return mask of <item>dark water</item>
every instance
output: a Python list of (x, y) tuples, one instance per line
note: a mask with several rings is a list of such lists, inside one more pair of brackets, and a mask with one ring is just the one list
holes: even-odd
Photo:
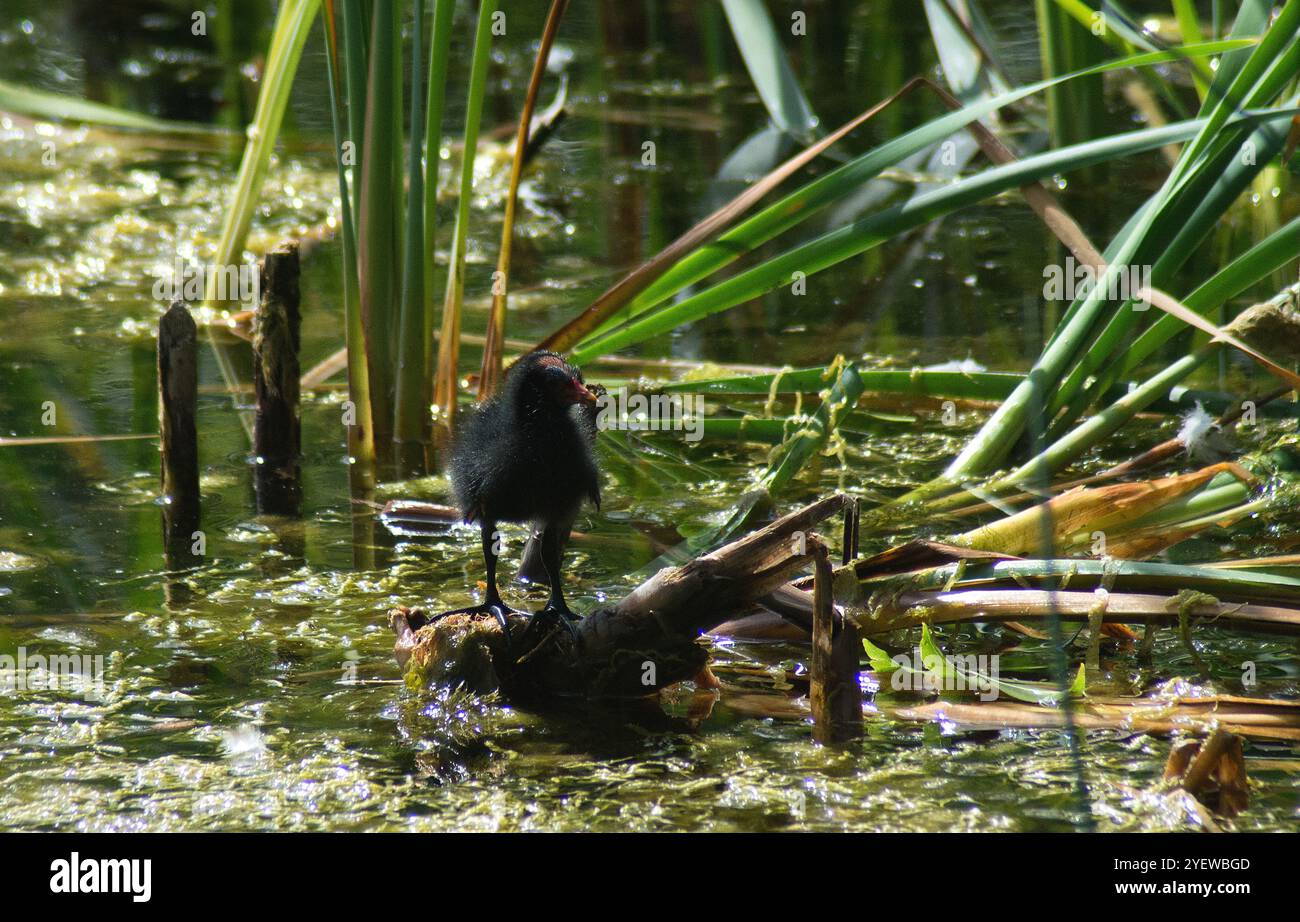
[[(814, 746), (805, 720), (766, 714), (752, 693), (797, 684), (807, 650), (787, 645), (720, 644), (718, 661), (767, 666), (771, 681), (735, 683), (710, 710), (681, 692), (664, 713), (578, 713), (540, 717), (465, 696), (414, 695), (400, 685), (383, 613), (394, 604), (464, 605), (481, 570), (473, 531), (429, 537), (395, 535), (349, 499), (338, 386), (307, 395), (303, 409), (305, 517), (295, 524), (255, 516), (240, 395), (232, 404), (209, 348), (199, 369), (206, 562), (196, 573), (167, 574), (160, 546), (156, 443), (148, 439), (0, 446), (0, 653), (103, 655), (104, 694), (31, 690), (0, 695), (0, 829), (1069, 829), (1072, 771), (1059, 733), (962, 733), (871, 718), (867, 738), (843, 751)], [(0, 122), (0, 437), (151, 434), (156, 430), (153, 282), (177, 259), (212, 255), (238, 149), (220, 140), (125, 134), (4, 118)], [(534, 341), (735, 191), (719, 174), (735, 149), (767, 122), (719, 12), (709, 4), (679, 3), (574, 5), (563, 27), (572, 109), (526, 179), (515, 248), (510, 336)], [(639, 355), (778, 366), (865, 354), (906, 367), (970, 357), (994, 370), (1023, 370), (1042, 346), (1041, 266), (1060, 257), (1029, 210), (1010, 197), (981, 206), (810, 279), (805, 296), (780, 291), (646, 346)], [(173, 118), (236, 126), (250, 115), (255, 91), (243, 66), (265, 47), (272, 17), (264, 3), (216, 3), (240, 24), (228, 41), (190, 36), (188, 3), (6, 2), (0, 17), (0, 78)], [(654, 464), (619, 470), (570, 555), (572, 603), (579, 612), (626, 590), (658, 540), (715, 525), (767, 459), (767, 446), (656, 437)], [(837, 125), (935, 62), (925, 18), (905, 0), (896, 4), (809, 3), (809, 43), (792, 49), (792, 61), (824, 125)], [(310, 40), (249, 249), (318, 229), (337, 215), (320, 34)], [(835, 490), (887, 495), (932, 475), (981, 418), (972, 411), (949, 429), (925, 406), (904, 408), (915, 417), (854, 437), (780, 498), (788, 507)], [(1102, 829), (1183, 828), (1185, 816), (1151, 790), (1163, 767), (1168, 741), (1103, 732), (1084, 743), (1094, 812)], [(484, 329), (509, 153), (496, 144), (481, 150), (471, 229), (466, 328)], [(1099, 240), (1115, 230), (1162, 174), (1155, 154), (1110, 167), (1100, 188), (1062, 181), (1063, 195)], [(1293, 642), (1243, 638), (1205, 631), (1215, 690), (1238, 694), (1241, 659), (1267, 661), (1257, 693), (1295, 695), (1300, 665)], [(491, 73), (485, 128), (513, 119), (546, 5), (508, 4), (510, 31)], [(341, 345), (338, 252), (325, 244), (305, 262), (303, 364), (309, 366)], [(1294, 771), (1257, 771), (1255, 800), (1238, 828), (1297, 829), (1300, 787)], [(1200, 266), (1296, 209), (1283, 175), (1208, 242)], [(1037, 73), (1032, 14), (1027, 3), (987, 3), (1016, 78)], [(923, 99), (907, 102), (848, 145), (855, 152), (939, 111)], [(1171, 434), (1177, 420), (1136, 425), (1106, 450), (1117, 459)], [(1194, 674), (1190, 659), (1173, 637), (1161, 640), (1151, 679)], [(447, 500), (443, 479), (386, 487), (381, 496)], [(1203, 372), (1200, 387), (1261, 386), (1236, 364)], [(1258, 528), (1233, 553), (1278, 552), (1277, 531)], [(926, 528), (901, 521), (896, 533), (871, 536), (869, 551)], [(658, 167), (640, 165), (644, 141), (656, 142)], [(444, 248), (454, 199), (446, 197), (438, 244)], [(1121, 673), (1140, 671), (1129, 653), (1110, 664)], [(1251, 755), (1294, 757), (1285, 747), (1255, 747)], [(619, 369), (596, 366), (588, 376), (613, 382)], [(464, 74), (454, 68), (452, 99), (463, 99)], [(242, 379), (248, 381), (247, 349), (234, 349)], [(735, 401), (736, 408), (761, 415), (762, 401)], [(1211, 540), (1199, 549), (1212, 558), (1227, 546)], [(506, 598), (537, 606), (517, 585)], [(979, 640), (949, 633), (954, 649)]]

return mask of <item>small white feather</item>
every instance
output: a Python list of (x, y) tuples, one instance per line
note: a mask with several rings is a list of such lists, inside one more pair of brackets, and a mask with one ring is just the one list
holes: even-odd
[(1210, 433), (1218, 428), (1215, 418), (1205, 411), (1201, 403), (1197, 402), (1194, 408), (1183, 415), (1183, 421), (1177, 437), (1189, 455), (1199, 454), (1206, 447), (1205, 442)]
[(221, 736), (224, 751), (226, 756), (236, 761), (249, 760), (255, 760), (267, 752), (268, 748), (265, 738), (259, 729), (255, 725), (245, 723), (233, 730), (222, 731)]

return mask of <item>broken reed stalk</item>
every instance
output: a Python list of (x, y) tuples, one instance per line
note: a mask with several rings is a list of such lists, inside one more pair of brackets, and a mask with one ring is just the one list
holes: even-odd
[[(1077, 726), (1084, 730), (1115, 730), (1130, 734), (1167, 734), (1211, 731), (1217, 727), (1246, 738), (1300, 741), (1300, 702), (1272, 699), (1256, 699), (1231, 696), (1184, 697), (1158, 695), (1144, 698), (1090, 697), (1079, 701), (1074, 717)], [(942, 700), (910, 706), (880, 708), (889, 718), (920, 722), (937, 722), (964, 728), (1001, 729), (1060, 728), (1064, 718), (1060, 709), (1003, 700), (974, 703)]]
[(814, 722), (813, 737), (822, 744), (841, 743), (860, 734), (863, 722), (861, 693), (858, 681), (859, 652), (862, 644), (856, 627), (835, 610), (832, 585), (833, 577), (828, 550), (822, 542), (811, 542), (814, 558), (814, 603), (809, 698)]
[(256, 404), (254, 439), (256, 504), (260, 514), (295, 516), (300, 512), (302, 495), (300, 472), (301, 440), (299, 409), (300, 385), (299, 353), (300, 327), (299, 250), (296, 242), (289, 241), (281, 244), (265, 256), (262, 267), (262, 296), (259, 304), (254, 349), (253, 375)]
[(161, 444), (161, 484), (163, 499), (163, 545), (169, 569), (181, 568), (198, 562), (193, 546), (200, 523), (200, 497), (196, 422), (197, 380), (197, 327), (184, 302), (175, 301), (160, 319), (157, 347), (157, 367), (159, 398), (159, 428)]
[(859, 502), (857, 497), (848, 497), (845, 502), (845, 510), (843, 526), (842, 549), (841, 565), (847, 565), (853, 562), (858, 557), (859, 537)]
[(1179, 625), (1181, 607), (1190, 619), (1245, 632), (1294, 635), (1300, 634), (1300, 609), (1272, 605), (1221, 602), (1208, 599), (1184, 601), (1180, 597), (1133, 592), (1112, 592), (1102, 597), (1095, 591), (1019, 589), (959, 590), (948, 592), (904, 592), (869, 604), (869, 612), (857, 615), (864, 634), (874, 635), (926, 623), (932, 625), (949, 623), (1022, 621), (1059, 616), (1063, 621), (1086, 622), (1101, 608), (1103, 623)]
[(1164, 772), (1164, 785), (1183, 791), (1193, 799), (1194, 805), (1189, 805), (1208, 831), (1221, 831), (1213, 816), (1232, 818), (1244, 810), (1249, 804), (1250, 791), (1243, 751), (1243, 737), (1215, 726), (1204, 739), (1186, 738), (1175, 742), (1168, 757)]
[(1219, 760), (1235, 746), (1239, 752), (1241, 744), (1240, 738), (1222, 729), (1217, 729), (1204, 740), (1195, 754), (1182, 779), (1181, 784), (1185, 789), (1194, 793), (1203, 789), (1218, 765)]

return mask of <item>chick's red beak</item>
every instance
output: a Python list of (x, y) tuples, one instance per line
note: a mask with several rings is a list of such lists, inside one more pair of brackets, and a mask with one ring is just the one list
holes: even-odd
[(580, 381), (574, 380), (571, 382), (572, 390), (572, 396), (575, 403), (586, 405), (593, 405), (597, 403), (598, 397)]

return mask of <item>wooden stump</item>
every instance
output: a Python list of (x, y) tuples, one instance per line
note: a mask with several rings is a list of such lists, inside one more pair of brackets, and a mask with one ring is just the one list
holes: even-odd
[(295, 516), (300, 513), (302, 496), (300, 473), (301, 441), (299, 408), (300, 396), (300, 370), (299, 366), (300, 322), (299, 257), (297, 242), (285, 242), (264, 257), (262, 268), (262, 290), (254, 342), (254, 384), (256, 411), (254, 430), (255, 489), (258, 512), (264, 514)]
[(197, 395), (197, 334), (195, 322), (183, 302), (175, 301), (160, 320), (157, 347), (157, 366), (159, 397), (159, 427), (161, 447), (161, 483), (163, 498), (163, 542), (168, 569), (177, 569), (193, 565), (202, 558), (195, 550), (200, 524), (200, 501), (197, 434), (195, 418)]
[(859, 652), (861, 643), (856, 626), (835, 611), (832, 586), (833, 577), (828, 550), (818, 541), (814, 546), (814, 607), (810, 686), (810, 701), (814, 722), (814, 738), (821, 743), (838, 743), (860, 735), (863, 721), (861, 693), (858, 681)]

